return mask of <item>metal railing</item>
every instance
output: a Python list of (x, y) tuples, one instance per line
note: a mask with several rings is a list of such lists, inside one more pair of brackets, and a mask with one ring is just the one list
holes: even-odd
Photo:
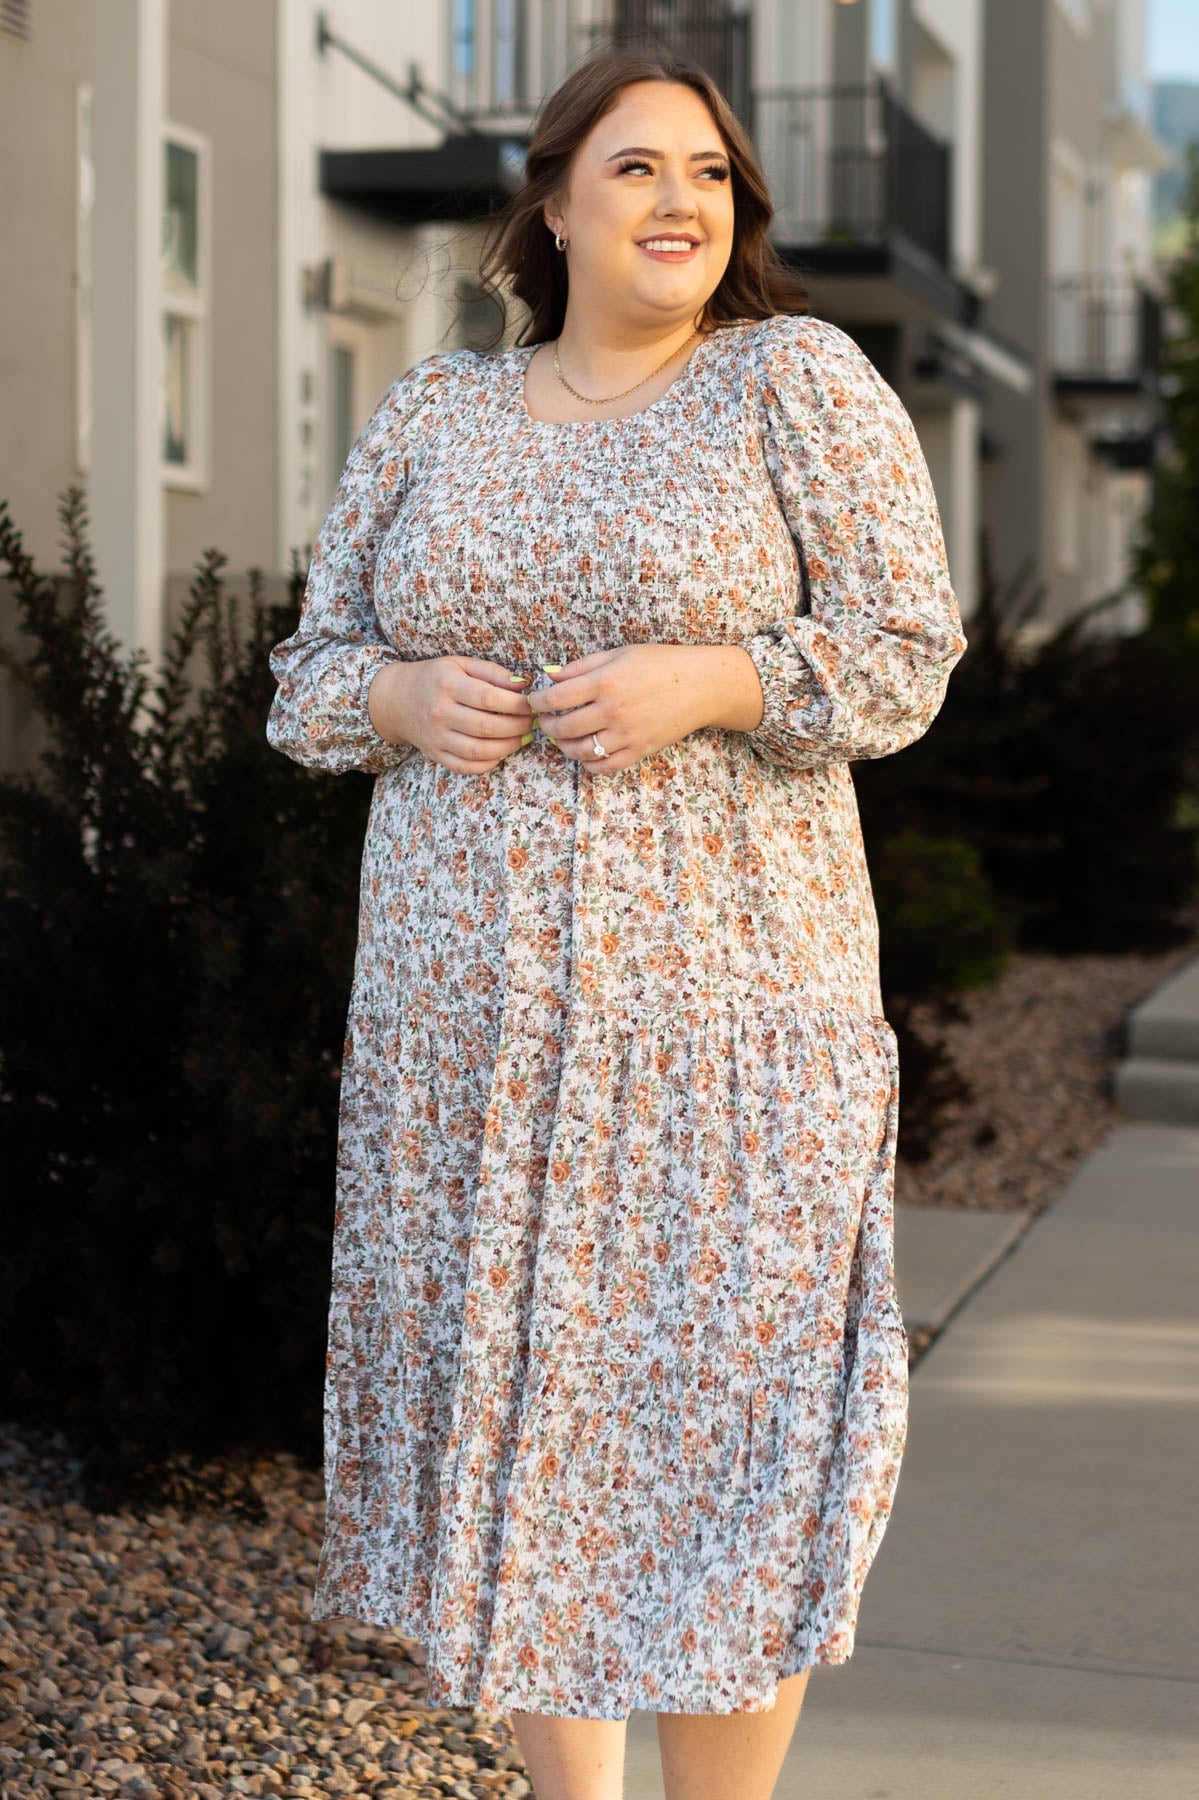
[(631, 0), (614, 0), (609, 15), (582, 28), (589, 49), (598, 43), (617, 44), (656, 43), (697, 62), (711, 76), (741, 121), (748, 124), (750, 105), (750, 12), (733, 10), (726, 0)]
[(1058, 378), (1099, 384), (1137, 382), (1155, 376), (1160, 366), (1162, 308), (1160, 299), (1134, 276), (1110, 275), (1054, 277), (1051, 282), (1052, 363)]
[(777, 211), (771, 235), (795, 246), (876, 243), (898, 233), (944, 265), (949, 251), (952, 147), (931, 134), (880, 78), (866, 84), (797, 89), (759, 89), (752, 92), (751, 128)]

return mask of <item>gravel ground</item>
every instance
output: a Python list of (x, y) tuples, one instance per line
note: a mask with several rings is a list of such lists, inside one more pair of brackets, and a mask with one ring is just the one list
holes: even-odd
[[(259, 1461), (246, 1470), (265, 1507), (266, 1520), (169, 1507), (145, 1513), (94, 1513), (83, 1504), (78, 1467), (57, 1435), (0, 1427), (0, 1800), (29, 1795), (161, 1795), (166, 1800), (222, 1800), (237, 1794), (296, 1796), (366, 1795), (418, 1800), (447, 1795), (517, 1800), (533, 1791), (507, 1722), (424, 1704), (423, 1651), (395, 1632), (307, 1618), (323, 1516), (322, 1477), (285, 1457)], [(966, 1019), (945, 1028), (950, 1050), (975, 1087), (974, 1097), (951, 1111), (934, 1157), (919, 1168), (899, 1162), (896, 1203), (1041, 1212), (1116, 1120), (1109, 1086), (1127, 1010), (1199, 951), (1199, 920), (1194, 941), (1159, 955), (1088, 956), (1067, 960), (1021, 953), (1000, 982), (968, 999)], [(913, 1363), (927, 1345), (912, 1341)]]
[(265, 1523), (205, 1512), (92, 1513), (79, 1501), (78, 1468), (58, 1437), (2, 1430), (0, 1440), (0, 1796), (162, 1795), (167, 1800), (224, 1800), (230, 1795), (441, 1797), (523, 1797), (533, 1792), (507, 1722), (424, 1704), (423, 1652), (398, 1634), (337, 1622), (307, 1622), (323, 1509), (321, 1477), (283, 1458), (258, 1461), (248, 1471), (268, 1510)]
[(965, 1018), (942, 1027), (949, 1053), (975, 1090), (971, 1099), (946, 1105), (939, 1139), (930, 1161), (916, 1166), (900, 1158), (896, 1170), (895, 1203), (1040, 1213), (1060, 1193), (1077, 1165), (1098, 1146), (1120, 1117), (1112, 1096), (1112, 1077), (1123, 1056), (1123, 1027), (1129, 1010), (1199, 953), (1199, 918), (1191, 941), (1159, 954), (1085, 955), (1070, 959), (1020, 952), (1000, 980), (964, 998)]

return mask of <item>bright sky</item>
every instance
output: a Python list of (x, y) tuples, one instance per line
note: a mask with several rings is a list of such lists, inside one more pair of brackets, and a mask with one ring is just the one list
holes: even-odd
[(1199, 3), (1195, 0), (1148, 0), (1148, 73), (1151, 80), (1199, 80)]

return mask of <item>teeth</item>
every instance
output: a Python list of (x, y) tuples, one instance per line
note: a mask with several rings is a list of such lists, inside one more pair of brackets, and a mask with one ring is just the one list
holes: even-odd
[(643, 243), (642, 247), (651, 250), (661, 250), (677, 252), (687, 252), (693, 247), (689, 242), (681, 242), (677, 240), (650, 240)]

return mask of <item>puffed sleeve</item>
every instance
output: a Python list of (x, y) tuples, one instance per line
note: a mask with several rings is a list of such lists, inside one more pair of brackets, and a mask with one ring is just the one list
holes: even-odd
[(760, 723), (745, 735), (763, 759), (795, 770), (892, 754), (925, 732), (943, 703), (949, 675), (967, 647), (951, 582), (939, 512), (927, 464), (911, 420), (896, 394), (851, 337), (832, 323), (805, 315), (778, 315), (765, 322), (758, 340), (758, 389), (764, 456), (787, 523), (806, 565), (809, 605), (797, 590), (795, 609), (739, 643), (756, 665), (765, 706)]
[(435, 355), (414, 366), (388, 388), (353, 446), (313, 550), (297, 629), (270, 651), (269, 664), (278, 686), (265, 725), (268, 744), (299, 763), (332, 773), (354, 770), (377, 774), (396, 767), (418, 753), (414, 745), (391, 743), (378, 732), (369, 716), (367, 698), (370, 683), (384, 662), (403, 660), (382, 632), (374, 602), (374, 574), (381, 543), (404, 498), (411, 472), (411, 455), (417, 422), (441, 379)]

